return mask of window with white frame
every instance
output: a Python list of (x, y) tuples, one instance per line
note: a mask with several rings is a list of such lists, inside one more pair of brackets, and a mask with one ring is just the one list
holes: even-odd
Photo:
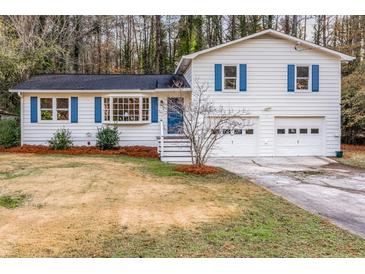
[(40, 113), (41, 121), (68, 121), (69, 119), (69, 98), (40, 98)]
[(142, 100), (142, 121), (149, 121), (149, 98), (143, 97)]
[(104, 122), (128, 123), (146, 122), (150, 121), (150, 101), (148, 97), (139, 96), (133, 97), (110, 97), (104, 98)]
[(69, 120), (69, 99), (67, 98), (56, 98), (56, 106), (57, 120), (63, 120), (61, 121), (68, 120)]
[(40, 114), (41, 120), (48, 121), (53, 120), (53, 102), (52, 98), (40, 98)]
[(302, 90), (304, 91), (309, 90), (309, 77), (310, 73), (309, 66), (297, 66), (296, 69), (296, 89), (298, 90)]
[(104, 98), (104, 121), (110, 121), (110, 98)]
[(236, 90), (237, 88), (237, 66), (227, 65), (225, 65), (224, 68), (223, 77), (224, 75), (224, 89), (227, 90)]

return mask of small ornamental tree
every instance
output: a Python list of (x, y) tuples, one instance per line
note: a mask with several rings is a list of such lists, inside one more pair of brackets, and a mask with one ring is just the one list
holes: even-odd
[(71, 132), (70, 130), (65, 128), (60, 128), (62, 129), (58, 129), (54, 134), (51, 140), (49, 140), (49, 144), (51, 148), (58, 150), (64, 150), (70, 148), (73, 144), (71, 136)]
[[(235, 129), (241, 129), (252, 124), (248, 118), (247, 120), (247, 113), (244, 108), (236, 109), (226, 106), (220, 106), (213, 103), (210, 98), (208, 92), (208, 85), (199, 83), (199, 81), (196, 81), (191, 101), (183, 104), (177, 104), (168, 106), (169, 109), (173, 109), (183, 117), (183, 125), (177, 130), (191, 142), (191, 155), (192, 163), (196, 165), (204, 165), (207, 161), (212, 151), (220, 140), (228, 133), (233, 133)], [(183, 85), (178, 83), (174, 83), (175, 86)]]
[(111, 149), (112, 149), (119, 146), (119, 139), (120, 141), (118, 129), (116, 126), (112, 127), (106, 127), (98, 128), (98, 131), (96, 137), (96, 145), (102, 149), (104, 150)]

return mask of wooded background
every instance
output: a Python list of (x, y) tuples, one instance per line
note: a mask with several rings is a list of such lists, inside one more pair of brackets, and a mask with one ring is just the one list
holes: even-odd
[(356, 57), (356, 60), (342, 66), (343, 84), (343, 141), (348, 142), (365, 142), (365, 70), (364, 66), (365, 44), (365, 16), (293, 15), (266, 15), (250, 15), (174, 16), (74, 16), (0, 16), (0, 108), (13, 112), (19, 112), (19, 97), (15, 94), (11, 94), (7, 91), (17, 83), (35, 74), (44, 73), (148, 73), (173, 73), (177, 63), (182, 55), (190, 53), (240, 38), (267, 28), (271, 28), (342, 52)]

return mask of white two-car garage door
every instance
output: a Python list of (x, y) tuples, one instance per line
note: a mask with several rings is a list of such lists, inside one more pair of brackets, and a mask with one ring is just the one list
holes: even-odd
[(228, 129), (223, 129), (224, 137), (217, 142), (217, 144), (212, 153), (212, 157), (238, 157), (253, 156), (257, 156), (258, 146), (258, 124), (259, 120), (256, 118), (251, 118), (246, 120), (248, 125), (241, 129), (230, 130)]
[(298, 117), (275, 117), (275, 156), (319, 156), (324, 155), (323, 143), (324, 129), (323, 124), (324, 118)]

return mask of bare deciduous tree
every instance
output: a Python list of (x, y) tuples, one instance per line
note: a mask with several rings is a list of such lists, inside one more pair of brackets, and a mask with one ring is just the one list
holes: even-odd
[[(175, 111), (180, 114), (183, 119), (183, 125), (178, 127), (178, 131), (190, 141), (191, 145), (191, 155), (192, 163), (196, 165), (204, 165), (207, 161), (213, 150), (216, 146), (219, 140), (228, 134), (234, 134), (234, 131), (242, 129), (253, 124), (247, 117), (247, 113), (244, 108), (238, 109), (236, 110), (233, 108), (225, 106), (217, 106), (210, 100), (208, 84), (196, 81), (194, 91), (192, 95), (191, 101), (183, 104), (177, 104), (166, 106), (171, 110)], [(174, 83), (174, 87), (179, 87), (182, 83)]]

